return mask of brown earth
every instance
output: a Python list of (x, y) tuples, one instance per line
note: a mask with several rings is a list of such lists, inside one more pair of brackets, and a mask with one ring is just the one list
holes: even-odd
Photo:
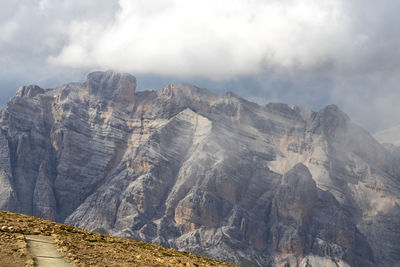
[(34, 260), (28, 249), (25, 236), (28, 235), (39, 235), (52, 236), (62, 254), (71, 262), (78, 266), (188, 266), (192, 267), (197, 266), (235, 266), (230, 264), (188, 253), (166, 248), (153, 244), (86, 231), (79, 228), (61, 224), (31, 216), (24, 215), (5, 211), (0, 211), (0, 266), (34, 266)]

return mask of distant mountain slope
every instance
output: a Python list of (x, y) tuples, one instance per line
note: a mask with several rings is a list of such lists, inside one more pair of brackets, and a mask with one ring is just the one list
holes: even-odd
[(90, 232), (74, 227), (60, 224), (30, 216), (2, 211), (0, 209), (0, 220), (3, 228), (0, 232), (0, 266), (17, 267), (26, 265), (33, 266), (34, 264), (27, 248), (25, 235), (39, 235), (52, 236), (58, 246), (58, 249), (76, 266), (139, 266), (145, 267), (152, 266), (157, 266), (161, 267), (168, 266), (235, 266), (226, 263), (188, 253), (178, 251), (143, 242), (109, 236), (102, 234)]
[(400, 146), (400, 125), (387, 129), (386, 129), (375, 134), (374, 137), (381, 143), (389, 143), (398, 146)]
[(390, 151), (379, 143), (367, 132), (356, 125), (333, 104), (317, 112), (305, 108), (276, 103), (260, 106), (230, 93), (220, 97), (207, 90), (186, 84), (170, 85), (159, 91), (135, 92), (136, 81), (133, 76), (109, 71), (90, 73), (85, 83), (73, 83), (47, 90), (34, 86), (21, 87), (2, 113), (0, 119), (0, 208), (38, 216), (96, 231), (150, 242), (205, 255), (245, 266), (297, 266), (318, 266), (332, 264), (343, 266), (400, 266), (400, 204), (400, 165), (396, 150)]

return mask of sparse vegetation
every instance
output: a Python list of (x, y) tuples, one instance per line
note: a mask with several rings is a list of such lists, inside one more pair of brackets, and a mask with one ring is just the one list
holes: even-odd
[(33, 260), (27, 248), (24, 235), (41, 234), (53, 237), (63, 255), (77, 266), (185, 266), (189, 267), (202, 266), (233, 266), (233, 265), (204, 257), (139, 241), (132, 240), (86, 231), (82, 229), (49, 221), (35, 217), (3, 211), (0, 211), (0, 266), (33, 266)]

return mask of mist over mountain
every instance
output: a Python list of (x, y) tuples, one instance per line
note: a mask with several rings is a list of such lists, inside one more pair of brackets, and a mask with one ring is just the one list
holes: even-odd
[(52, 88), (70, 81), (83, 81), (86, 74), (95, 70), (113, 69), (134, 74), (140, 80), (138, 91), (151, 88), (160, 89), (169, 83), (187, 82), (220, 94), (228, 90), (259, 104), (278, 102), (308, 107), (318, 111), (332, 102), (366, 130), (373, 133), (399, 124), (400, 107), (397, 103), (400, 96), (398, 86), (400, 82), (400, 17), (397, 12), (400, 8), (400, 1), (386, 0), (370, 2), (367, 6), (363, 0), (348, 1), (344, 0), (254, 0), (250, 1), (214, 0), (170, 0), (165, 2), (133, 0), (42, 0), (26, 1), (11, 0), (0, 3), (0, 107), (4, 106), (14, 94), (17, 87), (26, 84), (39, 84), (43, 88)]
[(392, 144), (396, 146), (400, 146), (400, 124), (399, 126), (391, 127), (391, 128), (380, 131), (375, 134), (374, 133), (374, 137), (380, 142), (383, 143), (387, 143)]
[(400, 154), (399, 147), (382, 145), (367, 132), (352, 122), (349, 117), (333, 104), (316, 112), (304, 107), (273, 103), (262, 106), (246, 100), (232, 93), (221, 96), (189, 84), (170, 84), (161, 90), (136, 92), (136, 78), (129, 74), (108, 71), (90, 73), (84, 83), (70, 83), (51, 89), (43, 89), (35, 85), (21, 87), (2, 111), (0, 119), (0, 208), (37, 216), (100, 232), (151, 242), (212, 257), (245, 266), (369, 266), (400, 266), (400, 199)]

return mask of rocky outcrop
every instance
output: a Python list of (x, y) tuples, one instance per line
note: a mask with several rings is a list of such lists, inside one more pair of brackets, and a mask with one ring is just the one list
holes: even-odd
[(87, 89), (89, 94), (96, 95), (103, 99), (112, 100), (119, 102), (132, 103), (134, 99), (136, 87), (136, 78), (130, 74), (124, 73), (116, 73), (112, 71), (105, 72), (95, 72), (88, 74), (86, 84)]
[[(313, 255), (326, 260), (325, 264), (343, 261), (343, 264), (351, 263), (351, 266), (370, 266), (374, 261), (371, 248), (365, 238), (359, 231), (352, 220), (348, 210), (342, 208), (333, 195), (326, 191), (318, 189), (310, 173), (305, 165), (298, 163), (289, 171), (283, 175), (282, 183), (278, 188), (272, 203), (272, 208), (270, 216), (271, 228), (271, 237), (270, 243), (275, 251), (279, 251), (279, 256), (276, 257), (276, 261), (282, 264), (288, 264), (296, 266), (295, 262), (306, 262), (307, 255)], [(292, 255), (305, 255), (303, 259), (296, 257)]]
[(289, 171), (282, 176), (282, 183), (277, 189), (273, 203), (273, 207), (277, 210), (275, 212), (279, 218), (290, 218), (299, 223), (300, 224), (306, 224), (308, 219), (310, 219), (310, 215), (313, 211), (317, 201), (317, 189), (315, 181), (312, 178), (312, 176), (307, 167), (300, 162)]
[(136, 79), (130, 75), (108, 71), (89, 74), (86, 82), (67, 84), (47, 91), (35, 86), (22, 87), (1, 113), (0, 124), (0, 208), (34, 215), (105, 233), (157, 243), (166, 246), (202, 254), (246, 266), (394, 266), (400, 261), (399, 241), (400, 213), (399, 199), (400, 185), (399, 151), (380, 144), (364, 130), (352, 123), (349, 117), (332, 104), (316, 113), (306, 108), (275, 103), (259, 106), (231, 93), (221, 96), (188, 84), (170, 85), (159, 91), (136, 92)]

